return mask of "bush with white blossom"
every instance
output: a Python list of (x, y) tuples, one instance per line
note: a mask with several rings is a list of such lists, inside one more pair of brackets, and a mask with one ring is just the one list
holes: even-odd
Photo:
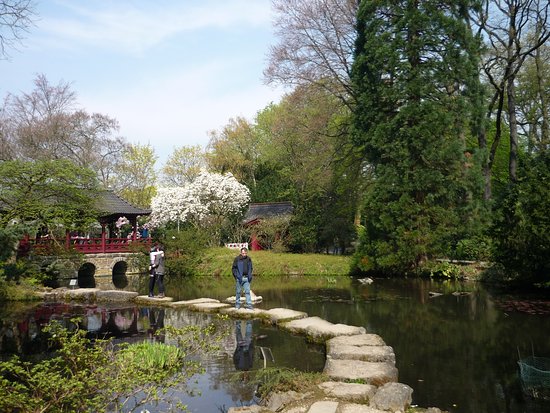
[(202, 172), (194, 181), (183, 187), (177, 187), (159, 188), (155, 197), (152, 198), (151, 205), (152, 211), (149, 224), (152, 227), (159, 227), (171, 223), (183, 223), (187, 222), (197, 225), (205, 225), (236, 215), (242, 211), (250, 201), (250, 192), (247, 187), (239, 183), (231, 173), (223, 174)]

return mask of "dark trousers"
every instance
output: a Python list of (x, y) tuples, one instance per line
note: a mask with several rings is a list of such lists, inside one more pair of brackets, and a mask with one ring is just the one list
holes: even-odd
[(158, 290), (159, 294), (164, 294), (165, 291), (164, 286), (163, 280), (164, 274), (153, 273), (153, 275), (149, 277), (149, 295), (154, 295), (154, 287), (156, 282), (158, 285)]

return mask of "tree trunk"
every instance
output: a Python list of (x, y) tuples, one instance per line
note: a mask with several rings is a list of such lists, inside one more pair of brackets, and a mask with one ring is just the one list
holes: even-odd
[(508, 110), (510, 134), (510, 143), (509, 166), (509, 177), (511, 182), (514, 183), (517, 181), (517, 167), (518, 145), (518, 137), (516, 113), (515, 98), (515, 94), (514, 77), (510, 77), (508, 80), (507, 85)]
[(548, 103), (546, 97), (546, 93), (545, 89), (544, 80), (543, 70), (544, 64), (542, 61), (540, 48), (537, 48), (535, 56), (535, 60), (537, 81), (537, 92), (539, 96), (540, 101), (541, 115), (541, 134), (539, 143), (541, 148), (545, 148), (546, 146), (550, 144), (550, 135), (549, 114)]

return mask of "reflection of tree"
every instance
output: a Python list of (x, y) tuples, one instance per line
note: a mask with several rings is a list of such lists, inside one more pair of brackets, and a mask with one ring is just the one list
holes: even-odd
[[(531, 340), (536, 343), (548, 343), (547, 334), (535, 326), (543, 319), (520, 317), (514, 314), (507, 314), (495, 308), (494, 299), (477, 284), (470, 288), (472, 294), (465, 296), (452, 296), (453, 291), (463, 291), (466, 285), (456, 282), (440, 282), (425, 280), (406, 281), (398, 280), (378, 280), (371, 286), (358, 286), (355, 292), (359, 298), (364, 288), (369, 289), (369, 303), (357, 298), (353, 307), (342, 306), (334, 309), (327, 319), (332, 322), (345, 322), (351, 325), (364, 325), (368, 332), (380, 334), (386, 343), (394, 348), (401, 381), (415, 388), (414, 403), (421, 405), (434, 405), (445, 407), (448, 403), (461, 402), (460, 411), (513, 411), (509, 407), (520, 399), (517, 377), (517, 348), (528, 348)], [(428, 291), (440, 291), (445, 294), (436, 298), (428, 298)], [(525, 338), (525, 331), (531, 331), (531, 336)], [(379, 281), (384, 286), (376, 286)]]

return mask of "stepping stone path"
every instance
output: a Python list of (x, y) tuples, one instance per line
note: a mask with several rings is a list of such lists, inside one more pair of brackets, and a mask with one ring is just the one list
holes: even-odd
[[(395, 356), (392, 347), (386, 345), (381, 336), (367, 333), (364, 327), (351, 326), (343, 324), (334, 324), (318, 317), (309, 317), (306, 313), (285, 308), (263, 309), (236, 309), (233, 304), (223, 303), (216, 299), (206, 298), (175, 302), (169, 297), (160, 298), (144, 296), (122, 291), (102, 291), (98, 289), (58, 289), (44, 294), (45, 301), (73, 300), (92, 302), (132, 301), (138, 304), (143, 304), (187, 309), (198, 312), (225, 314), (234, 318), (247, 319), (256, 318), (295, 334), (304, 335), (308, 340), (326, 344), (326, 358), (324, 373), (332, 380), (320, 384), (317, 391), (301, 394), (295, 392), (277, 393), (271, 395), (265, 406), (246, 406), (229, 408), (228, 413), (403, 413), (412, 403), (412, 388), (404, 384), (398, 383), (398, 371), (395, 365)], [(440, 409), (433, 407), (425, 411), (432, 413), (441, 413)]]

